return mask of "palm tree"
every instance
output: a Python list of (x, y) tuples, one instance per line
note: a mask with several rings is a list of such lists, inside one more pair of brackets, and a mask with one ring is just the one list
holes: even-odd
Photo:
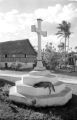
[(66, 21), (62, 21), (62, 23), (58, 25), (57, 30), (58, 28), (58, 32), (55, 34), (59, 36), (57, 37), (63, 37), (65, 40), (65, 44), (63, 45), (65, 45), (64, 47), (65, 51), (64, 49), (65, 53), (65, 60), (66, 58), (66, 43), (68, 39), (68, 48), (69, 46), (69, 38), (71, 34), (70, 30), (71, 26), (71, 23), (70, 23)]

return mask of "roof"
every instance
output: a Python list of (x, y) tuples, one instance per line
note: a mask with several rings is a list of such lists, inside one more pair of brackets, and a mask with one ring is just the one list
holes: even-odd
[(9, 41), (5, 42), (1, 42), (0, 45), (0, 54), (21, 54), (32, 55), (36, 55), (36, 51), (35, 50), (31, 44), (29, 40), (30, 39), (23, 39), (23, 40)]

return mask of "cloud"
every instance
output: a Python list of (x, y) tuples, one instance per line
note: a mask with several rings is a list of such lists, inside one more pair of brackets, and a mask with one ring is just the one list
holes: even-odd
[(49, 7), (47, 8), (49, 9), (39, 9), (35, 11), (35, 14), (36, 16), (41, 18), (47, 21), (48, 22), (52, 23), (50, 24), (55, 23), (59, 23), (63, 20), (72, 21), (73, 18), (77, 17), (77, 10), (74, 6), (73, 4), (70, 4), (62, 6), (63, 5), (58, 4), (57, 5)]
[(0, 2), (3, 2), (5, 0), (0, 0)]
[[(51, 6), (46, 9), (43, 9), (45, 8), (35, 10), (34, 13), (20, 13), (18, 10), (14, 9), (12, 11), (4, 13), (0, 13), (0, 41), (14, 40), (18, 39), (29, 38), (31, 42), (33, 45), (37, 45), (37, 35), (36, 33), (32, 33), (31, 30), (31, 25), (35, 24), (36, 26), (37, 24), (37, 23), (36, 19), (40, 17), (41, 18), (44, 20), (42, 27), (43, 30), (46, 30), (45, 27), (46, 23), (48, 25), (48, 24), (52, 26), (53, 24), (57, 24), (61, 22), (63, 20), (71, 21), (72, 22), (77, 16), (77, 8), (74, 7), (74, 5), (70, 4), (63, 6), (60, 4), (56, 4), (55, 6)], [(43, 44), (42, 48), (47, 42), (53, 42), (53, 44), (57, 46), (58, 42), (59, 44), (59, 38), (57, 41), (57, 37), (51, 33), (51, 36), (49, 33), (48, 36), (46, 38), (42, 38), (42, 46)], [(50, 29), (48, 26), (47, 28), (48, 30), (48, 28)]]
[(73, 2), (77, 2), (77, 0), (67, 0)]
[[(55, 15), (60, 14), (58, 13), (62, 10), (62, 6), (59, 4), (57, 4), (57, 5), (49, 7), (47, 8), (49, 9), (39, 9), (35, 11), (35, 14), (37, 18), (42, 18), (42, 19), (47, 21), (51, 23), (55, 22), (55, 20), (57, 16)], [(54, 12), (53, 13), (53, 11), (54, 11)]]

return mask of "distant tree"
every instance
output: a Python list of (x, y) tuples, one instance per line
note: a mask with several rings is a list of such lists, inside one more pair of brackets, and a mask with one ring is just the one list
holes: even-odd
[[(58, 32), (55, 34), (59, 36), (59, 37), (63, 37), (65, 40), (65, 47), (64, 45), (65, 53), (65, 60), (66, 58), (66, 45), (67, 39), (69, 41), (69, 38), (71, 34), (70, 30), (71, 26), (71, 23), (70, 23), (66, 21), (62, 21), (62, 23), (58, 25), (57, 30), (58, 28)], [(69, 46), (69, 42), (68, 43), (68, 48)]]
[(64, 43), (62, 41), (58, 46), (60, 52), (64, 52)]

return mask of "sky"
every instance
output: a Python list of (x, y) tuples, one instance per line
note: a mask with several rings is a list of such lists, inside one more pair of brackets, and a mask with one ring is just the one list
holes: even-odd
[(77, 47), (77, 0), (0, 0), (0, 42), (10, 41), (17, 40), (26, 39), (28, 38), (33, 46), (35, 46), (35, 48), (37, 48), (37, 44), (38, 42), (37, 38), (37, 34), (33, 32), (31, 32), (31, 25), (36, 25), (37, 28), (37, 18), (41, 18), (43, 20), (42, 23), (42, 31), (47, 31), (47, 37), (42, 37), (42, 48), (44, 48), (47, 43), (52, 42), (55, 47), (61, 42), (59, 41), (64, 41), (64, 39), (59, 38), (54, 34), (58, 31), (57, 28), (58, 24), (62, 22), (62, 20), (66, 20), (66, 21), (71, 23), (71, 31), (72, 33), (70, 37), (70, 50), (72, 46), (73, 51), (76, 45)]

